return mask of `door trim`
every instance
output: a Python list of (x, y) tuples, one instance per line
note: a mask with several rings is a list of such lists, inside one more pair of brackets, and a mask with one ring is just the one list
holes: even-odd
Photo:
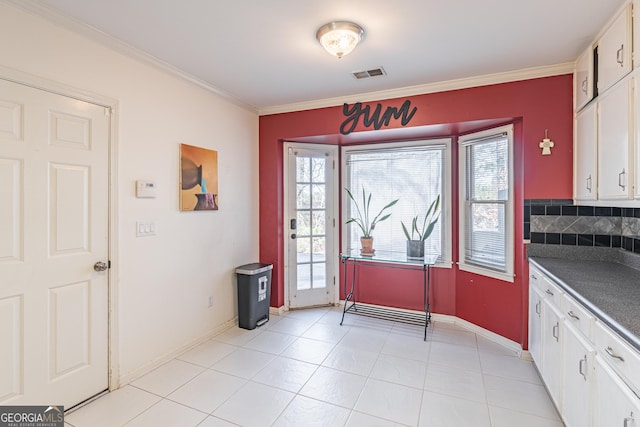
[(119, 340), (118, 281), (118, 251), (119, 243), (118, 239), (119, 231), (117, 190), (118, 186), (118, 126), (119, 104), (116, 99), (93, 93), (65, 84), (6, 67), (0, 65), (0, 79), (9, 81), (26, 86), (105, 107), (109, 112), (110, 118), (108, 144), (109, 157), (108, 162), (108, 198), (109, 202), (108, 229), (109, 240), (108, 249), (111, 267), (108, 271), (108, 388), (110, 392), (120, 387), (119, 350)]
[(336, 224), (331, 235), (335, 242), (333, 253), (327, 255), (327, 263), (332, 262), (335, 274), (334, 295), (332, 304), (339, 304), (339, 262), (338, 258), (340, 245), (339, 238), (340, 220), (339, 211), (339, 192), (340, 176), (339, 172), (340, 166), (340, 151), (338, 146), (322, 144), (303, 143), (291, 141), (284, 141), (283, 146), (283, 197), (282, 234), (284, 249), (284, 311), (290, 310), (289, 297), (289, 245), (288, 241), (289, 237), (288, 211), (289, 201), (290, 198), (288, 188), (290, 176), (288, 164), (288, 148), (327, 150), (331, 151), (334, 156), (336, 164), (333, 170), (334, 191), (333, 192), (333, 210), (332, 214), (335, 219)]

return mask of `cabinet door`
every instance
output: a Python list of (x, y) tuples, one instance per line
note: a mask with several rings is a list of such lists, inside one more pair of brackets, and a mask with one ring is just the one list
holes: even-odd
[(580, 332), (565, 324), (563, 339), (564, 353), (562, 399), (563, 406), (562, 410), (563, 418), (567, 427), (574, 427), (588, 426), (590, 417), (590, 384), (592, 379), (594, 348), (582, 338)]
[(540, 290), (530, 282), (529, 303), (529, 325), (528, 348), (535, 364), (541, 373), (543, 368), (542, 361), (542, 304), (543, 296)]
[(576, 117), (575, 123), (574, 142), (574, 199), (579, 200), (597, 200), (597, 164), (596, 159), (597, 147), (596, 138), (597, 134), (596, 105), (592, 104), (580, 112)]
[[(632, 123), (635, 124), (635, 132), (633, 142), (635, 149), (635, 158), (634, 197), (639, 200), (640, 196), (640, 91), (637, 87), (640, 80), (640, 68), (632, 75), (633, 99), (633, 118)], [(640, 43), (638, 47), (639, 54), (636, 56), (640, 57)], [(640, 34), (640, 28), (639, 26), (637, 33)], [(638, 15), (640, 15), (640, 11), (639, 9)]]
[(593, 51), (591, 45), (577, 60), (574, 75), (574, 89), (576, 106), (574, 110), (578, 111), (593, 98)]
[(598, 126), (598, 198), (602, 200), (628, 199), (633, 194), (630, 189), (633, 183), (630, 177), (630, 162), (632, 158), (630, 154), (630, 105), (632, 80), (628, 79), (619, 83), (599, 99)]
[(636, 427), (640, 426), (640, 401), (620, 379), (614, 371), (610, 369), (606, 362), (596, 355), (595, 360), (595, 380), (596, 384), (595, 388), (593, 414), (593, 426), (609, 426)]
[(631, 30), (631, 12), (629, 6), (623, 10), (623, 11), (606, 31), (598, 43), (598, 93), (601, 94), (606, 90), (631, 71), (632, 67)]
[(544, 381), (547, 386), (549, 393), (557, 408), (561, 411), (562, 383), (562, 319), (560, 314), (552, 304), (551, 299), (545, 298), (542, 304), (542, 323), (543, 327), (542, 336), (543, 340), (542, 345), (542, 374)]

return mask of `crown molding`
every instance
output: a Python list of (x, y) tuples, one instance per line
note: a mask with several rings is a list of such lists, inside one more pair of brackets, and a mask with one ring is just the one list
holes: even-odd
[(75, 18), (65, 15), (50, 7), (35, 0), (0, 0), (0, 1), (30, 14), (44, 19), (63, 28), (87, 38), (99, 44), (140, 62), (185, 80), (197, 86), (215, 94), (235, 105), (256, 114), (259, 110), (254, 106), (246, 103), (207, 82), (184, 71), (143, 51)]
[(345, 103), (368, 102), (447, 91), (518, 81), (540, 78), (573, 73), (575, 62), (568, 62), (559, 64), (486, 75), (407, 87), (340, 97), (262, 108), (258, 112), (259, 116), (320, 108), (340, 106)]
[(81, 21), (63, 14), (52, 8), (35, 0), (0, 0), (1, 3), (5, 3), (30, 14), (36, 16), (89, 39), (99, 44), (140, 62), (187, 81), (216, 95), (237, 106), (260, 116), (274, 114), (329, 107), (340, 106), (346, 103), (367, 102), (453, 90), (553, 76), (572, 73), (574, 66), (574, 61), (553, 65), (459, 79), (400, 88), (304, 102), (264, 107), (260, 108), (246, 103), (213, 85), (108, 34)]

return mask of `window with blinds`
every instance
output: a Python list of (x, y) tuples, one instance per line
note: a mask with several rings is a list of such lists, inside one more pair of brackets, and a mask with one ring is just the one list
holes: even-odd
[(461, 269), (471, 271), (506, 280), (513, 281), (513, 208), (512, 125), (464, 136), (459, 139), (460, 169), (460, 260), (459, 264)]
[[(449, 212), (450, 201), (450, 139), (406, 143), (380, 144), (343, 148), (343, 186), (349, 188), (361, 206), (363, 188), (367, 195), (371, 193), (371, 213), (374, 214), (391, 201), (398, 199), (398, 203), (391, 208), (391, 216), (388, 220), (378, 223), (372, 233), (375, 250), (406, 252), (407, 240), (402, 228), (401, 221), (410, 229), (412, 218), (417, 215), (423, 218), (431, 203), (440, 195), (441, 199), (441, 211), (440, 218), (431, 235), (425, 242), (425, 253), (439, 254), (439, 261), (450, 261), (450, 215), (445, 216), (445, 212)], [(355, 224), (348, 224), (343, 227), (344, 247), (348, 250), (359, 249), (361, 232)], [(351, 217), (355, 206), (348, 197), (343, 197), (343, 224)]]

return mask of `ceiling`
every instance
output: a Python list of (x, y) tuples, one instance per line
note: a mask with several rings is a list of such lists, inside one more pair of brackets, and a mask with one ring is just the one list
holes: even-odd
[[(51, 9), (101, 31), (170, 65), (235, 102), (259, 112), (281, 110), (321, 100), (341, 98), (525, 69), (556, 65), (574, 61), (625, 2), (620, 0), (326, 0), (110, 0), (22, 0), (51, 15)], [(315, 38), (316, 29), (333, 20), (352, 20), (365, 28), (365, 38), (353, 53), (339, 60), (323, 50)], [(383, 66), (387, 76), (356, 80), (352, 72)]]

